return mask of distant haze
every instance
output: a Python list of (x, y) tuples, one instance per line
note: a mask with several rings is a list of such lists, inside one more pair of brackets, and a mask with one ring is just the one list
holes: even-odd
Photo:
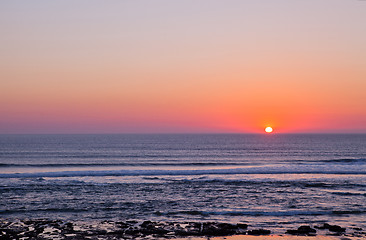
[(300, 132), (343, 132), (366, 133), (366, 1), (340, 0), (310, 0), (302, 1), (284, 0), (242, 1), (227, 0), (143, 1), (138, 0), (112, 1), (60, 1), (37, 0), (33, 1), (0, 1), (0, 133), (149, 133), (228, 132), (241, 133), (264, 132), (265, 126), (272, 126), (275, 132), (285, 133)]

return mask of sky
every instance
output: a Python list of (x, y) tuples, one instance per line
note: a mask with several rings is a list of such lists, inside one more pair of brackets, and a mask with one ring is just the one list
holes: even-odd
[(278, 133), (366, 133), (366, 0), (187, 0), (181, 1), (163, 0), (146, 1), (138, 0), (110, 1), (80, 0), (35, 0), (31, 1), (7, 0), (0, 2), (0, 133), (236, 133), (261, 133), (269, 125)]

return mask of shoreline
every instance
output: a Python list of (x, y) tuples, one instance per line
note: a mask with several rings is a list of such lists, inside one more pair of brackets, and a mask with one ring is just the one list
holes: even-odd
[(252, 240), (268, 240), (272, 239), (285, 240), (295, 240), (318, 239), (331, 240), (366, 239), (366, 230), (357, 227), (347, 228), (340, 226), (325, 223), (317, 226), (303, 225), (295, 229), (288, 229), (283, 233), (274, 233), (269, 229), (259, 229), (243, 223), (234, 224), (221, 222), (159, 222), (145, 221), (141, 222), (135, 221), (111, 221), (107, 220), (96, 222), (65, 221), (61, 220), (39, 219), (18, 219), (14, 220), (0, 219), (0, 238), (3, 239), (104, 239), (166, 239), (189, 240)]
[(261, 236), (239, 235), (233, 235), (235, 236), (217, 237), (203, 237), (199, 238), (195, 237), (191, 238), (176, 238), (176, 240), (316, 240), (357, 240), (366, 238), (366, 237), (342, 237), (318, 235), (318, 236), (295, 236), (273, 235)]

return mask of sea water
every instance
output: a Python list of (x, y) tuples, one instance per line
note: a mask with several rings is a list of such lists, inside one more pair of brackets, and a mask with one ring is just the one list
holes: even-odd
[(314, 224), (326, 222), (346, 226), (366, 227), (366, 134), (360, 134), (298, 134), (269, 134), (265, 135), (227, 134), (153, 134), (147, 135), (137, 134), (135, 135), (0, 135), (0, 218), (15, 219), (44, 218), (87, 221), (118, 220), (191, 221), (208, 221), (243, 222), (256, 227), (297, 226), (301, 224)]

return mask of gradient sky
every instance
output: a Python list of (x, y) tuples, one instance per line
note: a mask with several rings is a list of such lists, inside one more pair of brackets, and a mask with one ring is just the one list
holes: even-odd
[(0, 133), (108, 133), (233, 132), (240, 133), (263, 132), (265, 126), (270, 125), (278, 132), (288, 133), (299, 132), (366, 132), (366, 1), (354, 0), (224, 0), (145, 1), (135, 0), (113, 1), (95, 1), (41, 0), (25, 1), (0, 1)]

